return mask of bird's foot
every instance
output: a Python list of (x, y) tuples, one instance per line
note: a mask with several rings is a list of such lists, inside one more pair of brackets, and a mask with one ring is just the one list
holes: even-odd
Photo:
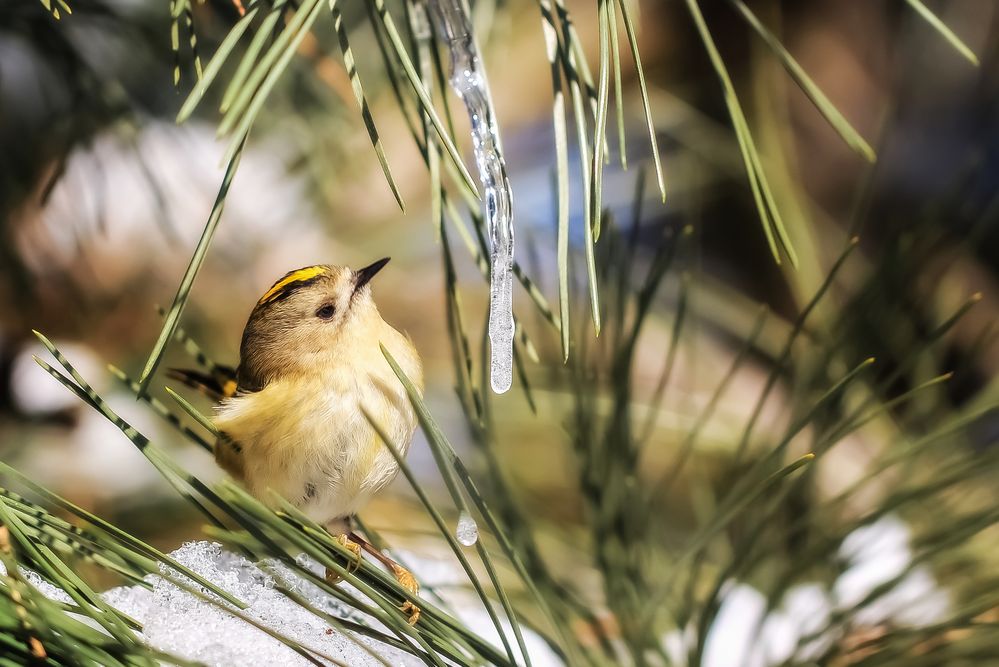
[[(397, 563), (393, 562), (390, 567), (395, 577), (401, 586), (414, 596), (418, 595), (420, 588), (415, 576), (407, 569)], [(421, 611), (412, 601), (406, 600), (400, 608), (402, 612), (408, 615), (408, 624), (415, 625), (420, 617)]]
[[(351, 552), (353, 558), (348, 561), (346, 569), (347, 573), (351, 573), (355, 572), (360, 568), (362, 560), (361, 549), (360, 545), (350, 540), (346, 534), (340, 534), (333, 537), (341, 546)], [(325, 575), (326, 581), (332, 585), (340, 583), (344, 578), (327, 566)]]

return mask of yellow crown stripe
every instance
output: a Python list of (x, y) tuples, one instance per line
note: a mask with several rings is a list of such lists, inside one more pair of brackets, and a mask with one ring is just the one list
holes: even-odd
[(310, 280), (327, 272), (327, 267), (319, 265), (302, 268), (289, 273), (273, 285), (259, 300), (258, 304), (263, 304), (277, 297), (285, 288), (294, 283)]

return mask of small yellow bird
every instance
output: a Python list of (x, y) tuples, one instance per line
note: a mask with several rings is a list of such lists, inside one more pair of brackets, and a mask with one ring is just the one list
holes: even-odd
[[(379, 348), (383, 344), (422, 393), (421, 361), (410, 339), (383, 320), (373, 299), (369, 282), (390, 261), (387, 257), (357, 271), (341, 266), (317, 265), (291, 271), (273, 284), (254, 306), (243, 332), (238, 369), (219, 369), (212, 375), (173, 370), (173, 376), (220, 396), (221, 400), (214, 422), (222, 435), (214, 447), (217, 462), (262, 502), (272, 501), (268, 489), (278, 493), (327, 529), (360, 560), (362, 547), (389, 568), (404, 587), (415, 594), (419, 588), (413, 575), (351, 530), (351, 518), (399, 472), (397, 462), (365, 417), (362, 407), (388, 434), (404, 455), (418, 423), (407, 394)], [(414, 624), (420, 611), (408, 602), (402, 607)]]

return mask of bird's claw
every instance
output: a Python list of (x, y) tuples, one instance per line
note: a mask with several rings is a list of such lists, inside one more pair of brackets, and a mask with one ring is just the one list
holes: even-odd
[[(352, 553), (353, 558), (349, 559), (346, 566), (346, 573), (351, 574), (359, 570), (362, 562), (361, 547), (356, 543), (350, 540), (346, 534), (334, 535), (334, 539), (343, 547)], [(325, 575), (326, 581), (332, 585), (340, 583), (344, 578), (339, 574), (327, 566)]]
[[(420, 588), (416, 579), (412, 573), (407, 569), (396, 563), (391, 566), (393, 574), (401, 586), (414, 596), (418, 595)], [(411, 601), (407, 600), (401, 605), (400, 609), (403, 613), (408, 615), (408, 622), (411, 626), (416, 624), (421, 614), (421, 609)]]

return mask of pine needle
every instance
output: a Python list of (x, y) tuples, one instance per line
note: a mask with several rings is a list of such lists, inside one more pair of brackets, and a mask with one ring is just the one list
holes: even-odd
[(935, 14), (920, 0), (905, 0), (909, 5), (963, 57), (975, 66), (979, 66), (980, 62), (977, 56), (967, 44), (962, 40)]
[(792, 78), (849, 147), (871, 163), (876, 162), (876, 154), (867, 141), (855, 130), (838, 109), (808, 75), (775, 35), (766, 28), (742, 0), (729, 0), (752, 28), (756, 31), (779, 60)]
[(210, 245), (221, 218), (227, 195), (240, 160), (243, 144), (241, 143), (228, 165), (220, 189), (206, 225), (170, 308), (167, 312), (164, 325), (146, 363), (139, 380), (139, 390), (137, 396), (141, 398), (145, 395), (155, 372), (161, 362), (168, 343), (173, 337), (197, 275), (206, 257)]

